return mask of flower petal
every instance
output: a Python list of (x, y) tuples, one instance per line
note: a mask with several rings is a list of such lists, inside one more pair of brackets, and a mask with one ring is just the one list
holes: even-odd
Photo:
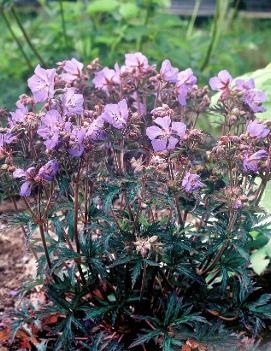
[(168, 116), (164, 116), (166, 117), (159, 117), (154, 120), (154, 122), (164, 129), (165, 129), (165, 130), (169, 128), (171, 123), (171, 118)]
[(17, 169), (13, 172), (13, 177), (15, 178), (19, 178), (26, 177), (26, 172), (22, 169), (19, 168)]
[(179, 137), (182, 138), (185, 136), (186, 130), (186, 125), (184, 123), (180, 122), (172, 122), (172, 130), (176, 132)]
[(30, 181), (27, 181), (23, 183), (20, 189), (20, 195), (25, 197), (30, 196), (31, 192), (32, 184)]
[(171, 135), (168, 139), (168, 142), (167, 149), (170, 150), (174, 149), (179, 140), (176, 138), (172, 136)]
[(163, 135), (163, 130), (160, 128), (156, 126), (151, 126), (147, 128), (146, 129), (146, 134), (150, 140), (152, 140), (158, 137), (159, 136)]
[(162, 138), (164, 139), (154, 139), (151, 141), (154, 151), (159, 152), (159, 151), (163, 151), (167, 149), (167, 138)]

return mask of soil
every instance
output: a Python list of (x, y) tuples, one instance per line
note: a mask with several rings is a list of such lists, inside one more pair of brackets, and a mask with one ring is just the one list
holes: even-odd
[[(29, 277), (33, 277), (35, 270), (35, 261), (32, 254), (27, 250), (24, 235), (22, 229), (19, 227), (13, 228), (7, 225), (7, 216), (11, 215), (14, 211), (12, 203), (7, 202), (0, 205), (0, 278), (1, 282), (0, 287), (0, 324), (14, 308), (18, 303), (18, 298), (16, 294), (21, 287), (23, 283), (25, 283)], [(19, 210), (22, 208), (22, 204), (18, 203)]]

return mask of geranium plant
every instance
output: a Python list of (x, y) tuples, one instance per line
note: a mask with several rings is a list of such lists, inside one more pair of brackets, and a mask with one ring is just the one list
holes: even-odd
[[(210, 105), (211, 94), (207, 86), (199, 87), (195, 76), (190, 68), (181, 72), (165, 59), (159, 71), (142, 53), (125, 54), (125, 65), (102, 68), (97, 59), (85, 67), (75, 59), (58, 63), (57, 69), (47, 69), (37, 66), (33, 76), (27, 81), (32, 95), (21, 95), (17, 103), (17, 109), (9, 114), (7, 127), (1, 131), (0, 152), (6, 176), (14, 178), (27, 210), (18, 216), (27, 234), (29, 242), (38, 259), (38, 284), (42, 283), (48, 303), (40, 310), (14, 322), (30, 323), (47, 315), (57, 315), (54, 327), (42, 335), (48, 342), (48, 348), (55, 350), (189, 350), (193, 339), (195, 347), (218, 349), (220, 340), (226, 349), (232, 350), (239, 331), (244, 330), (248, 336), (256, 336), (264, 329), (266, 320), (271, 318), (271, 296), (261, 290), (249, 261), (253, 228), (259, 228), (264, 213), (259, 204), (271, 173), (270, 123), (257, 121), (255, 114), (264, 110), (265, 93), (256, 90), (254, 81), (234, 80), (228, 71), (222, 71), (209, 82), (212, 91), (220, 93), (216, 105)], [(210, 112), (221, 116), (217, 121), (221, 130), (218, 137), (197, 129), (201, 119), (205, 119)], [(262, 224), (259, 230), (267, 230), (267, 224)]]

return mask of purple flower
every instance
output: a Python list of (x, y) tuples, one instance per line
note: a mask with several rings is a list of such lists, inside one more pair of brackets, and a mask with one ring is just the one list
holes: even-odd
[(71, 83), (72, 82), (78, 78), (80, 77), (84, 65), (80, 62), (74, 58), (70, 59), (72, 60), (68, 60), (64, 61), (64, 63), (63, 67), (64, 73), (61, 74), (61, 78), (67, 82)]
[(48, 181), (52, 181), (56, 175), (58, 171), (59, 167), (58, 162), (55, 160), (51, 160), (48, 162), (39, 169), (38, 176), (44, 180)]
[(94, 141), (98, 140), (102, 140), (104, 138), (104, 134), (102, 129), (104, 125), (104, 122), (100, 115), (98, 118), (91, 122), (91, 123), (88, 127), (86, 133), (86, 137), (87, 137)]
[(108, 92), (109, 88), (115, 83), (115, 84), (119, 84), (120, 80), (119, 74), (119, 68), (117, 64), (116, 63), (115, 68), (117, 70), (111, 69), (107, 67), (103, 68), (102, 70), (95, 73), (95, 78), (93, 79), (93, 83), (96, 89), (102, 90), (103, 91)]
[(196, 75), (195, 77), (191, 68), (189, 68), (185, 70), (178, 73), (176, 86), (178, 91), (178, 100), (181, 106), (185, 106), (186, 102), (187, 96), (192, 87), (196, 84), (197, 80)]
[(259, 161), (266, 158), (268, 154), (267, 154), (266, 150), (260, 150), (255, 153), (249, 156), (248, 154), (245, 155), (243, 161), (243, 169), (245, 172), (249, 172), (250, 171), (256, 173), (258, 169)]
[(161, 151), (174, 149), (176, 145), (179, 141), (181, 139), (185, 136), (186, 128), (185, 124), (181, 122), (172, 122), (170, 116), (164, 117), (158, 117), (153, 121), (159, 126), (151, 126), (146, 129), (146, 134), (151, 141), (154, 151), (158, 152)]
[(254, 79), (242, 80), (244, 79), (238, 79), (235, 81), (236, 89), (239, 91), (247, 91), (255, 88), (255, 83)]
[(14, 171), (13, 176), (15, 178), (25, 178), (25, 182), (21, 185), (20, 191), (20, 195), (25, 197), (30, 196), (31, 192), (31, 189), (33, 184), (36, 171), (35, 167), (31, 167), (24, 171), (24, 170), (19, 168)]
[(234, 202), (233, 207), (235, 209), (240, 209), (242, 206), (242, 201), (240, 199), (236, 199)]
[(102, 118), (104, 122), (106, 122), (110, 124), (114, 127), (118, 129), (120, 129), (124, 128), (127, 123), (128, 119), (129, 112), (126, 100), (124, 99), (119, 102), (120, 103), (114, 104), (109, 104), (105, 105), (104, 111), (101, 115), (100, 117)]
[(69, 151), (70, 155), (74, 156), (75, 157), (79, 157), (83, 154), (84, 150), (84, 140), (86, 135), (86, 131), (84, 128), (78, 129), (80, 128), (74, 128), (70, 136), (70, 147), (68, 151)]
[(168, 82), (176, 83), (179, 70), (171, 65), (171, 62), (167, 59), (162, 62), (162, 63), (160, 71), (160, 76), (161, 74), (162, 79)]
[(252, 90), (251, 91), (247, 91), (244, 95), (244, 101), (254, 113), (264, 112), (266, 110), (261, 104), (267, 100), (267, 97), (265, 93), (260, 91)]
[(28, 112), (28, 109), (23, 105), (19, 105), (21, 106), (14, 111), (16, 112), (11, 112), (10, 115), (8, 122), (10, 127), (14, 127), (17, 124), (23, 123), (25, 120), (26, 116)]
[(149, 65), (148, 63), (148, 59), (141, 53), (139, 52), (135, 52), (137, 53), (133, 53), (125, 54), (125, 66), (128, 71), (130, 70), (137, 69), (140, 71), (144, 71), (143, 72), (148, 69)]
[(6, 145), (4, 144), (9, 144), (13, 142), (15, 140), (16, 136), (9, 132), (2, 134), (1, 132), (0, 135), (0, 148), (2, 148)]
[(75, 88), (68, 88), (64, 94), (62, 98), (62, 101), (63, 113), (68, 116), (76, 115), (80, 115), (83, 113), (83, 109), (84, 99), (82, 94), (77, 94)]
[(265, 93), (260, 91), (255, 90), (255, 83), (254, 79), (245, 80), (239, 79), (241, 80), (236, 80), (235, 85), (236, 83), (236, 90), (242, 92), (243, 94), (243, 99), (244, 101), (254, 113), (265, 112), (265, 108), (261, 104), (266, 101), (267, 97)]
[(270, 131), (265, 125), (261, 123), (256, 120), (249, 122), (247, 129), (247, 133), (248, 133), (250, 137), (260, 138), (264, 138), (268, 135)]
[(196, 84), (197, 82), (197, 80), (196, 75), (195, 77), (191, 68), (189, 68), (185, 70), (178, 73), (177, 80), (177, 86), (188, 85), (188, 86), (192, 86)]
[(28, 85), (34, 97), (35, 102), (37, 103), (39, 102), (43, 102), (53, 97), (54, 93), (54, 81), (56, 73), (56, 69), (43, 69), (39, 64), (35, 69), (35, 73), (32, 77), (28, 79)]
[(45, 141), (44, 143), (49, 150), (52, 149), (58, 144), (59, 140), (59, 135), (61, 126), (64, 124), (64, 120), (60, 114), (57, 110), (49, 110), (42, 118), (42, 123), (41, 127), (37, 130), (37, 134), (41, 136)]
[(212, 90), (221, 91), (225, 91), (229, 89), (229, 86), (232, 81), (232, 77), (228, 71), (226, 70), (221, 70), (216, 77), (212, 77), (209, 81), (209, 84)]
[(186, 192), (190, 193), (194, 191), (203, 187), (203, 183), (200, 181), (200, 177), (199, 175), (188, 172), (187, 172), (184, 177), (182, 181), (182, 187), (184, 188)]
[(5, 149), (6, 145), (11, 143), (15, 140), (16, 136), (9, 132), (8, 132), (4, 134), (0, 133), (0, 157), (2, 157), (5, 153)]

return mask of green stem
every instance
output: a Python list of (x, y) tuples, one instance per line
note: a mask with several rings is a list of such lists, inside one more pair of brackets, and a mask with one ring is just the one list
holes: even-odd
[(60, 11), (62, 27), (64, 42), (66, 47), (66, 51), (68, 48), (68, 40), (66, 28), (66, 24), (64, 14), (63, 0), (59, 0)]
[(31, 70), (33, 70), (33, 66), (31, 62), (23, 48), (23, 47), (19, 40), (15, 34), (9, 21), (7, 17), (4, 12), (3, 8), (1, 7), (0, 6), (0, 11), (6, 25), (12, 37), (17, 44), (19, 49), (21, 52), (28, 66)]
[[(182, 218), (182, 214), (179, 203), (179, 199), (178, 194), (174, 194), (174, 200), (177, 212), (177, 214), (178, 224), (182, 227), (180, 228), (184, 228), (184, 223)], [(168, 160), (169, 176), (172, 181), (174, 181), (174, 176), (173, 169), (170, 156), (169, 154)]]
[(239, 7), (241, 2), (241, 0), (236, 0), (235, 6), (234, 7), (232, 16), (230, 21), (230, 25), (232, 25), (233, 22), (236, 18), (238, 14)]
[(214, 48), (214, 45), (215, 43), (218, 30), (219, 9), (219, 1), (216, 6), (216, 12), (214, 20), (212, 33), (211, 37), (205, 58), (201, 67), (201, 70), (204, 71), (208, 64), (212, 53)]
[(216, 10), (212, 31), (211, 38), (207, 51), (205, 58), (201, 67), (202, 72), (208, 65), (210, 60), (210, 59), (215, 47), (217, 44), (220, 37), (222, 31), (225, 26), (226, 20), (228, 17), (228, 10), (230, 1), (228, 0), (217, 0), (216, 3)]
[(196, 0), (195, 3), (192, 15), (190, 20), (189, 23), (187, 30), (186, 37), (188, 40), (191, 37), (194, 27), (195, 22), (197, 17), (201, 2), (201, 0)]
[(33, 52), (34, 54), (43, 66), (46, 66), (46, 64), (44, 60), (35, 47), (32, 42), (24, 27), (23, 26), (21, 21), (14, 6), (12, 6), (11, 9), (11, 11), (26, 41)]
[(52, 266), (49, 254), (44, 232), (43, 224), (39, 224), (39, 228), (42, 241), (43, 246), (46, 259), (49, 269), (53, 268), (52, 267)]

